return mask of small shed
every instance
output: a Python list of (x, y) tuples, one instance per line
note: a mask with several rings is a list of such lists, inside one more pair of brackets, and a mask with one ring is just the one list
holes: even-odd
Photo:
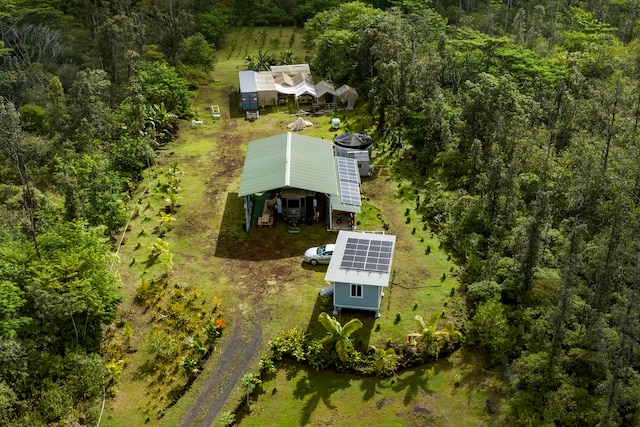
[(243, 111), (258, 110), (259, 106), (258, 97), (258, 88), (256, 82), (254, 71), (249, 70), (245, 71), (240, 71), (238, 75), (239, 77), (239, 108)]
[(392, 235), (346, 231), (339, 231), (332, 257), (325, 276), (325, 280), (334, 284), (333, 301), (335, 315), (343, 308), (371, 311), (375, 312), (376, 317), (380, 316), (381, 299), (384, 295), (383, 289), (389, 285), (396, 238)]

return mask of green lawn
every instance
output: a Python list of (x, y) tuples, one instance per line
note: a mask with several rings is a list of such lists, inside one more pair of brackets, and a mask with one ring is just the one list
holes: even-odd
[[(263, 329), (262, 349), (265, 353), (268, 341), (282, 331), (296, 326), (317, 334), (324, 333), (317, 321), (318, 312), (329, 309), (317, 295), (324, 286), (325, 267), (302, 264), (304, 249), (336, 238), (322, 226), (301, 226), (300, 234), (288, 234), (284, 223), (243, 232), (242, 201), (237, 195), (247, 142), (287, 131), (286, 125), (295, 119), (291, 106), (268, 109), (254, 122), (246, 121), (236, 107), (237, 72), (243, 68), (244, 58), (261, 48), (279, 52), (292, 44), (295, 56), (304, 58), (301, 31), (283, 28), (254, 28), (234, 30), (219, 52), (211, 83), (201, 88), (191, 107), (206, 126), (193, 128), (188, 121), (182, 122), (178, 139), (159, 152), (157, 163), (132, 200), (132, 207), (139, 199), (140, 213), (132, 219), (125, 245), (120, 248), (118, 267), (124, 283), (123, 292), (127, 298), (120, 311), (133, 327), (132, 352), (120, 385), (120, 392), (108, 402), (102, 426), (142, 425), (175, 426), (196, 397), (217, 360), (219, 352), (215, 352), (190, 390), (159, 419), (142, 411), (148, 399), (145, 393), (146, 380), (139, 370), (149, 357), (148, 336), (153, 319), (132, 301), (141, 279), (153, 279), (167, 270), (158, 263), (149, 263), (150, 246), (158, 236), (158, 217), (166, 204), (161, 186), (167, 183), (169, 165), (176, 164), (182, 172), (178, 206), (173, 215), (176, 220), (164, 237), (173, 253), (172, 281), (199, 289), (204, 304), (219, 297), (225, 321), (231, 325), (240, 318), (261, 322)], [(494, 373), (484, 369), (474, 355), (459, 353), (431, 365), (407, 371), (392, 379), (361, 378), (329, 372), (311, 372), (301, 366), (287, 366), (273, 379), (265, 382), (250, 415), (243, 414), (240, 425), (492, 425), (486, 407), (486, 398), (501, 389), (491, 385)], [(443, 320), (461, 321), (460, 312), (453, 305), (452, 291), (457, 287), (454, 265), (415, 211), (416, 195), (408, 182), (399, 181), (385, 158), (375, 155), (376, 175), (363, 179), (363, 213), (357, 217), (361, 230), (380, 230), (387, 224), (388, 232), (397, 236), (392, 285), (385, 292), (380, 319), (369, 318), (353, 338), (362, 351), (370, 344), (382, 347), (387, 341), (404, 342), (407, 334), (415, 331), (415, 314), (428, 318), (432, 312), (442, 313)], [(330, 129), (331, 115), (311, 118), (315, 125), (301, 132), (308, 135), (332, 140), (336, 130)], [(357, 111), (335, 113), (346, 121), (351, 130), (361, 131), (370, 125), (366, 117)], [(242, 398), (237, 390), (224, 409), (234, 411)], [(215, 119), (209, 114), (211, 104), (221, 106), (221, 118)], [(250, 371), (256, 371), (259, 354), (255, 355)], [(343, 315), (339, 320), (343, 323), (350, 319)], [(218, 346), (226, 344), (224, 335)]]
[[(486, 378), (487, 372), (475, 366), (483, 361), (461, 351), (447, 359), (407, 371), (388, 379), (364, 378), (346, 374), (317, 372), (296, 364), (287, 364), (271, 379), (263, 383), (261, 391), (250, 405), (251, 413), (241, 413), (237, 419), (241, 426), (277, 425), (282, 426), (304, 425), (361, 426), (413, 426), (418, 425), (441, 426), (468, 426), (491, 425), (498, 420), (489, 415), (486, 409), (487, 392), (482, 391), (479, 382)], [(497, 390), (496, 386), (488, 386), (490, 393)]]

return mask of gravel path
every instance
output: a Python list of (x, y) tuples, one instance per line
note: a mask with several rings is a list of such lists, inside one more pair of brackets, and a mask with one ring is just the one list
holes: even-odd
[(238, 319), (230, 329), (230, 336), (220, 355), (215, 368), (207, 380), (206, 384), (198, 397), (186, 413), (180, 424), (181, 427), (189, 427), (193, 425), (198, 425), (202, 427), (209, 427), (215, 421), (223, 407), (242, 377), (249, 369), (252, 359), (259, 351), (262, 338), (261, 313), (255, 313), (256, 318), (249, 324), (241, 312), (233, 318)]

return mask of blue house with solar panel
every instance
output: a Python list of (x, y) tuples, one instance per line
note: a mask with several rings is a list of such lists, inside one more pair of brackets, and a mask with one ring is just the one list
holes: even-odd
[(339, 231), (332, 257), (324, 280), (333, 283), (333, 296), (334, 314), (338, 314), (343, 309), (353, 309), (371, 311), (375, 312), (376, 317), (380, 317), (380, 308), (384, 290), (390, 284), (392, 262), (395, 246), (396, 236), (390, 235), (348, 231)]

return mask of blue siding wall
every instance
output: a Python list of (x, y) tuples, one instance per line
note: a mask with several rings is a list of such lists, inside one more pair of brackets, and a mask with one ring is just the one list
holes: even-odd
[(244, 111), (253, 110), (259, 110), (258, 99), (258, 92), (247, 92), (245, 93), (240, 93), (240, 109)]
[(258, 110), (258, 88), (255, 79), (255, 75), (253, 71), (247, 70), (239, 72), (239, 108), (244, 111), (253, 110)]
[(381, 292), (382, 289), (378, 286), (362, 285), (362, 298), (351, 297), (351, 284), (347, 283), (334, 283), (334, 307), (356, 308), (360, 308), (368, 310), (378, 310), (380, 306)]

